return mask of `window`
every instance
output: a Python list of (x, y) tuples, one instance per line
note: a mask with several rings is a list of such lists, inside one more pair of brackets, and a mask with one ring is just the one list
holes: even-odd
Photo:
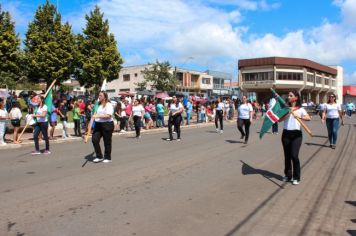
[(120, 89), (120, 92), (130, 92), (130, 89), (128, 88), (124, 89)]
[(277, 76), (278, 80), (296, 80), (298, 81), (303, 80), (303, 75), (302, 73), (288, 72), (277, 72)]
[(123, 77), (123, 81), (130, 81), (130, 74), (124, 74)]
[(310, 82), (314, 82), (314, 75), (312, 74), (307, 74), (307, 81)]
[(210, 84), (210, 78), (202, 78), (202, 83), (205, 84)]
[(136, 77), (139, 75), (136, 73), (133, 75)]

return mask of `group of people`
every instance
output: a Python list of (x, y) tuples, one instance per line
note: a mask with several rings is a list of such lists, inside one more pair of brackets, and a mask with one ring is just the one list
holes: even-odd
[[(44, 103), (44, 96), (39, 96), (37, 107), (33, 108), (31, 116), (35, 121), (34, 128), (34, 139), (35, 149), (32, 154), (41, 154), (39, 147), (39, 137), (41, 133), (45, 143), (45, 149), (44, 154), (50, 154), (48, 131), (48, 122), (53, 128), (56, 124), (58, 114), (63, 125), (63, 137), (68, 137), (66, 126), (69, 107), (73, 112), (73, 118), (75, 125), (75, 135), (81, 135), (81, 117), (84, 117), (84, 128), (88, 131), (88, 125), (93, 118), (94, 122), (92, 136), (92, 141), (96, 155), (94, 162), (111, 163), (112, 137), (115, 127), (114, 118), (119, 122), (119, 130), (123, 132), (132, 125), (135, 130), (136, 138), (141, 138), (141, 127), (150, 128), (155, 120), (157, 127), (165, 127), (164, 117), (166, 112), (162, 99), (156, 102), (139, 99), (129, 101), (124, 99), (114, 107), (110, 101), (106, 92), (101, 91), (98, 96), (99, 105), (95, 113), (92, 113), (94, 101), (86, 103), (80, 100), (74, 101), (68, 105), (65, 99), (58, 102), (52, 109), (51, 117), (47, 116), (47, 107)], [(294, 90), (288, 93), (287, 103), (291, 112), (279, 119), (278, 123), (284, 121), (282, 137), (282, 144), (285, 158), (284, 181), (290, 181), (295, 185), (299, 184), (301, 177), (300, 169), (299, 152), (302, 142), (302, 134), (300, 120), (308, 122), (311, 118), (303, 107), (300, 94)], [(186, 125), (190, 122), (193, 105), (190, 98), (184, 106), (183, 101), (174, 96), (168, 106), (168, 137), (165, 141), (174, 141), (173, 134), (177, 135), (176, 141), (181, 141), (181, 124), (184, 123), (183, 112), (186, 112)], [(330, 94), (322, 112), (322, 123), (326, 125), (331, 149), (336, 149), (339, 125), (343, 123), (343, 113), (341, 105), (337, 103), (335, 94)], [(242, 100), (237, 109), (237, 127), (245, 144), (247, 144), (250, 136), (250, 127), (253, 122), (255, 111), (253, 106), (246, 96), (242, 96)], [(224, 120), (231, 107), (226, 105), (227, 103), (218, 98), (216, 102), (207, 106), (211, 110), (215, 124), (216, 132), (222, 134), (224, 129)], [(9, 116), (4, 107), (4, 102), (0, 100), (0, 143), (4, 143), (4, 121), (10, 118), (14, 127), (19, 127), (19, 121), (23, 115), (17, 104), (13, 105)], [(206, 107), (202, 104), (197, 104), (197, 122), (201, 118), (202, 112)], [(101, 138), (103, 138), (105, 150), (103, 155), (100, 145)], [(52, 128), (49, 136), (54, 137)], [(18, 140), (16, 134), (14, 132), (14, 140)], [(275, 128), (272, 128), (273, 133)]]

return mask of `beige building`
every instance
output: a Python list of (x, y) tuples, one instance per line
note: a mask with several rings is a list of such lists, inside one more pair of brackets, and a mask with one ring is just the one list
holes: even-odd
[(239, 60), (238, 65), (239, 71), (238, 78), (242, 91), (247, 92), (255, 92), (257, 95), (257, 99), (262, 102), (270, 98), (271, 94), (270, 88), (274, 88), (279, 93), (285, 93), (291, 90), (298, 90), (301, 94), (303, 100), (318, 103), (326, 102), (328, 93), (335, 93), (338, 98), (338, 102), (342, 104), (343, 68), (339, 66), (326, 66), (306, 59), (279, 57), (268, 57), (266, 58), (259, 58)]
[[(178, 81), (179, 79), (179, 84), (176, 89), (176, 91), (186, 93), (190, 95), (208, 96), (212, 90), (213, 86), (213, 77), (204, 72), (200, 72), (196, 71), (181, 69), (172, 69), (171, 71), (172, 75), (175, 71)], [(147, 64), (145, 65), (130, 66), (122, 68), (119, 74), (119, 78), (107, 84), (107, 91), (110, 97), (117, 96), (121, 92), (128, 92), (136, 95), (138, 88), (137, 83), (145, 81), (142, 72), (145, 68), (149, 68), (150, 65)], [(152, 90), (149, 84), (146, 90)]]

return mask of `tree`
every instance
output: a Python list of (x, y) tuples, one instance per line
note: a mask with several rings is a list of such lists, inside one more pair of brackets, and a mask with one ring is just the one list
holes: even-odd
[(28, 77), (31, 82), (35, 82), (45, 81), (48, 85), (55, 79), (57, 80), (57, 84), (61, 84), (61, 82), (70, 79), (72, 74), (74, 74), (77, 63), (77, 57), (78, 51), (74, 34), (72, 33), (71, 26), (67, 23), (62, 25), (61, 20), (61, 16), (57, 11), (56, 7), (47, 0), (45, 4), (37, 8), (33, 21), (29, 25), (25, 41), (25, 53), (27, 64)]
[(86, 27), (83, 31), (83, 35), (79, 35), (80, 61), (80, 69), (77, 74), (79, 82), (87, 88), (94, 86), (98, 88), (105, 79), (108, 82), (118, 78), (122, 66), (123, 60), (118, 50), (116, 41), (113, 34), (109, 33), (109, 25), (108, 20), (103, 20), (104, 14), (100, 13), (100, 9), (97, 5), (94, 10), (90, 12), (90, 14), (85, 17), (87, 22)]
[(15, 32), (15, 23), (11, 19), (9, 12), (2, 10), (0, 4), (0, 85), (2, 86), (7, 85), (10, 89), (14, 88), (16, 84), (16, 80), (18, 80), (21, 75), (20, 61), (21, 57), (20, 44), (20, 40), (19, 36)]
[(144, 69), (142, 72), (144, 76), (144, 81), (142, 85), (141, 86), (149, 84), (151, 85), (151, 87), (161, 91), (172, 91), (178, 85), (178, 81), (175, 77), (175, 76), (176, 75), (171, 73), (171, 67), (169, 62), (168, 61), (162, 62), (162, 63), (157, 60), (155, 64), (153, 64), (149, 67)]

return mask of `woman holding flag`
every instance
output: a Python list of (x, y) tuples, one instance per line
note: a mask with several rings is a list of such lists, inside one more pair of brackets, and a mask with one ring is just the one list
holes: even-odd
[[(96, 157), (92, 162), (100, 162), (107, 163), (111, 162), (112, 138), (112, 134), (114, 130), (114, 126), (113, 117), (114, 110), (112, 105), (109, 101), (107, 93), (102, 90), (99, 94), (98, 99), (99, 105), (95, 113), (92, 117), (92, 119), (95, 119), (95, 124), (93, 133), (92, 138), (92, 142), (96, 153)], [(103, 137), (105, 150), (104, 157), (101, 151), (100, 144), (101, 137)]]
[(38, 101), (39, 105), (35, 109), (34, 114), (31, 116), (36, 119), (36, 123), (34, 127), (34, 135), (33, 135), (35, 147), (35, 151), (32, 152), (32, 155), (37, 155), (41, 154), (39, 147), (39, 137), (40, 133), (42, 133), (46, 148), (43, 154), (50, 154), (49, 146), (48, 129), (48, 119), (47, 114), (48, 108), (46, 104), (45, 106), (44, 97), (42, 96), (38, 96)]
[(279, 122), (284, 121), (284, 129), (282, 135), (282, 143), (284, 151), (285, 161), (285, 168), (284, 170), (285, 176), (282, 181), (292, 181), (293, 185), (299, 185), (301, 175), (300, 170), (299, 152), (302, 142), (302, 134), (300, 121), (298, 119), (306, 121), (310, 121), (310, 117), (307, 113), (305, 109), (301, 107), (301, 103), (300, 94), (296, 91), (291, 91), (288, 95), (288, 104), (290, 108), (290, 112), (279, 120)]

